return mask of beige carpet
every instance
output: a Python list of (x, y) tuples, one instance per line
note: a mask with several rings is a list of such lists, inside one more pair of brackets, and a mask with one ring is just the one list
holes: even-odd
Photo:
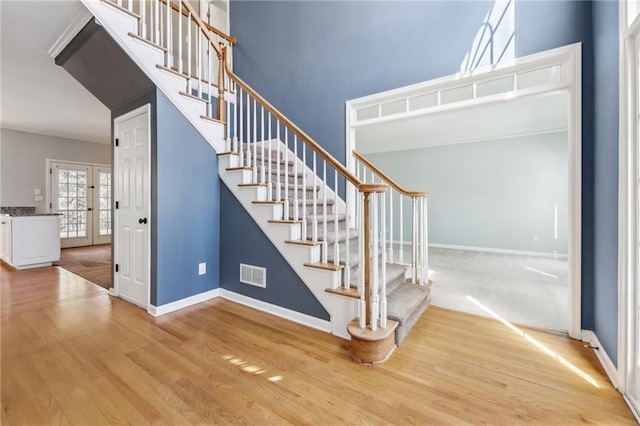
[(83, 247), (61, 249), (61, 259), (53, 264), (59, 266), (107, 289), (111, 287), (111, 276), (112, 272), (111, 261), (111, 244), (100, 245)]

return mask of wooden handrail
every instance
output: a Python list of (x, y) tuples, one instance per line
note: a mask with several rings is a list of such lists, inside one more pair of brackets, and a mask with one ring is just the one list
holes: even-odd
[[(231, 45), (236, 45), (237, 39), (228, 35), (216, 28), (207, 23), (201, 22), (201, 26), (218, 35), (231, 43)], [(178, 1), (182, 1), (184, 6), (189, 10), (182, 10), (182, 15), (189, 18), (189, 11), (192, 16), (199, 16), (193, 9), (190, 4), (187, 6), (188, 2), (183, 0)], [(171, 8), (179, 13), (179, 7), (174, 3), (170, 2)], [(161, 0), (166, 5), (168, 0)]]
[(402, 187), (396, 182), (386, 174), (374, 165), (362, 155), (355, 151), (353, 151), (354, 157), (363, 163), (383, 180), (387, 184), (393, 188), (398, 192), (403, 195), (411, 197), (420, 197), (427, 196), (429, 192), (423, 191), (409, 191)]
[(227, 60), (225, 64), (226, 71), (230, 78), (236, 82), (241, 87), (258, 101), (273, 115), (287, 126), (299, 138), (318, 154), (328, 163), (341, 174), (351, 183), (358, 188), (364, 183), (359, 179), (322, 147), (260, 95), (241, 79), (233, 73)]

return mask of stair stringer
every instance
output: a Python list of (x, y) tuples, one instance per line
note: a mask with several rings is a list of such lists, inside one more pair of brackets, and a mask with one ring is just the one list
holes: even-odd
[[(184, 116), (200, 133), (216, 152), (223, 152), (225, 145), (225, 125), (215, 121), (202, 119), (201, 115), (205, 115), (206, 108), (202, 102), (183, 96), (178, 92), (186, 90), (186, 79), (160, 69), (156, 65), (164, 63), (164, 54), (162, 50), (130, 36), (128, 32), (138, 33), (138, 20), (108, 4), (103, 0), (81, 0), (82, 4), (90, 11), (108, 33), (132, 59), (149, 78), (178, 109)], [(228, 101), (235, 102), (235, 96), (227, 92), (226, 96)], [(214, 93), (213, 101), (218, 93)]]
[(237, 186), (243, 182), (243, 173), (239, 171), (229, 171), (225, 168), (237, 165), (231, 162), (232, 155), (224, 155), (219, 158), (219, 174), (221, 179), (267, 237), (278, 250), (320, 303), (330, 315), (331, 333), (346, 339), (350, 339), (347, 329), (347, 325), (353, 318), (358, 316), (358, 300), (329, 293), (325, 291), (328, 287), (339, 286), (341, 278), (341, 271), (329, 271), (306, 267), (304, 263), (314, 263), (319, 261), (319, 246), (311, 247), (296, 246), (285, 243), (285, 241), (300, 235), (300, 224), (275, 224), (267, 222), (274, 218), (274, 209), (281, 211), (281, 205), (254, 205), (256, 189)]

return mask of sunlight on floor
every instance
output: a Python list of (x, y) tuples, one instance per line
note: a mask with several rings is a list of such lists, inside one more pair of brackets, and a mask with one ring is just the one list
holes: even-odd
[(600, 389), (600, 387), (595, 379), (589, 375), (537, 340), (503, 318), (492, 310), (481, 303), (468, 294), (467, 297), (470, 301), (506, 326), (513, 331), (535, 346), (544, 353), (556, 360), (571, 371), (576, 374), (595, 387)]
[[(264, 370), (257, 366), (251, 365), (247, 362), (233, 355), (228, 354), (220, 357), (224, 360), (248, 373), (258, 375), (262, 375), (268, 371)], [(276, 376), (266, 377), (269, 381), (273, 382), (277, 382), (282, 380), (285, 378), (281, 375), (274, 375)]]

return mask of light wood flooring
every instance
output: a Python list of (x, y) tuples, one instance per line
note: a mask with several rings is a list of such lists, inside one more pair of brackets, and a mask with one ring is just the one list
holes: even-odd
[[(498, 321), (431, 307), (385, 365), (364, 368), (351, 361), (347, 353), (348, 341), (219, 298), (157, 319), (127, 302), (108, 296), (106, 290), (58, 267), (18, 272), (2, 264), (0, 268), (1, 294), (1, 419), (3, 425), (50, 424), (100, 425), (105, 424), (307, 424), (322, 425), (347, 424), (555, 424), (636, 424), (620, 395), (611, 386), (591, 350), (559, 334), (522, 329), (529, 341)], [(546, 351), (529, 342), (533, 337)]]

